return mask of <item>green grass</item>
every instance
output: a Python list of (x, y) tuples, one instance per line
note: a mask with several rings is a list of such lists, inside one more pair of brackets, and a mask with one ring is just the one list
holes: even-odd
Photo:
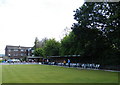
[(75, 68), (68, 68), (55, 66), (43, 65), (3, 65), (2, 70), (2, 83), (117, 83), (118, 81), (118, 73), (114, 72), (109, 72), (97, 70), (82, 70)]
[(2, 65), (0, 65), (0, 85), (2, 84)]

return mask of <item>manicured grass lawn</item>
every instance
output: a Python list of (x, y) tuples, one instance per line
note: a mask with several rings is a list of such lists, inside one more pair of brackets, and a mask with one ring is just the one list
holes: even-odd
[(75, 68), (68, 68), (55, 66), (43, 65), (3, 65), (2, 68), (2, 83), (118, 83), (118, 73), (114, 72), (109, 72), (97, 70), (82, 70)]
[(0, 85), (2, 84), (2, 65), (0, 65)]

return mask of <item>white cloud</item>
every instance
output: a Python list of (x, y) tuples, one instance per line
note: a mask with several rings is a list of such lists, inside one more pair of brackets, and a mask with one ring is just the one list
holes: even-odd
[(6, 45), (19, 45), (28, 46), (32, 46), (34, 41), (35, 37), (37, 37), (40, 39), (46, 37), (51, 38), (55, 37), (58, 41), (59, 40), (61, 33), (65, 27), (71, 27), (72, 23), (74, 22), (73, 15), (74, 14), (73, 11), (74, 10), (79, 7), (83, 4), (83, 0), (4, 0), (6, 1), (0, 0), (0, 30), (0, 53), (4, 53), (4, 49)]

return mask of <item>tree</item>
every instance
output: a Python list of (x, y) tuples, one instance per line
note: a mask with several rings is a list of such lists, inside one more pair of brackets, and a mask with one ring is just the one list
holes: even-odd
[(59, 55), (60, 43), (54, 39), (48, 39), (45, 44), (44, 48), (46, 56), (58, 56)]
[(120, 18), (119, 20), (120, 16), (120, 2), (114, 3), (116, 2), (112, 3), (109, 3), (110, 10), (109, 8), (110, 11), (109, 14), (110, 15), (109, 18), (106, 23), (107, 23), (106, 31), (106, 35), (108, 39), (110, 46), (111, 50), (110, 48), (110, 51), (108, 51), (109, 55), (106, 57), (109, 57), (109, 61), (111, 64), (111, 61), (114, 62), (115, 65), (120, 65), (120, 61), (119, 63), (120, 57), (119, 58), (120, 52)]
[[(98, 2), (86, 2), (81, 8), (77, 9), (76, 9), (75, 13), (74, 18), (77, 22), (78, 23), (74, 23), (72, 27), (72, 30), (74, 34), (76, 39), (76, 43), (79, 43), (78, 49), (82, 50), (82, 54), (86, 60), (87, 57), (87, 60), (98, 63), (105, 64), (112, 63), (116, 64), (117, 61), (118, 63), (118, 54), (120, 53), (119, 49), (120, 43), (120, 29), (119, 25), (120, 19), (119, 20), (120, 14), (120, 3), (118, 2), (114, 3), (110, 3), (104, 2), (106, 3)], [(110, 59), (110, 60), (108, 59), (109, 57)], [(95, 61), (92, 61), (93, 60)], [(104, 59), (104, 62), (103, 61)]]
[(41, 39), (43, 40), (39, 40), (36, 36), (34, 44), (34, 49), (39, 48), (43, 48), (45, 44), (48, 39), (46, 38)]
[(35, 40), (34, 45), (35, 43), (34, 48), (34, 54), (35, 56), (39, 56), (46, 57), (45, 54), (44, 47), (47, 40), (47, 38), (43, 38), (43, 39), (39, 41), (39, 40), (36, 36)]
[(113, 48), (119, 50), (120, 52), (120, 18), (119, 20), (120, 16), (120, 2), (116, 3), (110, 3), (109, 5), (111, 10), (109, 11), (112, 11), (108, 14), (110, 15), (108, 22), (107, 20), (106, 34), (111, 43)]
[(36, 48), (34, 52), (35, 57), (36, 56), (40, 56), (45, 57), (45, 53), (43, 49), (44, 48)]
[(39, 44), (39, 40), (36, 36), (34, 44), (34, 49), (36, 49), (40, 47)]
[(73, 32), (70, 32), (69, 34), (64, 37), (61, 41), (61, 44), (60, 55), (64, 56), (62, 55), (74, 55), (76, 51), (76, 46), (74, 45), (76, 45), (74, 36)]

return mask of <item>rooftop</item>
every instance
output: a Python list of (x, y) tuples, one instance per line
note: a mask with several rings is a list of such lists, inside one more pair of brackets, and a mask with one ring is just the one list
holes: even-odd
[(18, 46), (6, 45), (6, 49), (27, 49), (31, 48), (30, 49), (34, 47), (27, 47), (18, 45), (20, 46)]

